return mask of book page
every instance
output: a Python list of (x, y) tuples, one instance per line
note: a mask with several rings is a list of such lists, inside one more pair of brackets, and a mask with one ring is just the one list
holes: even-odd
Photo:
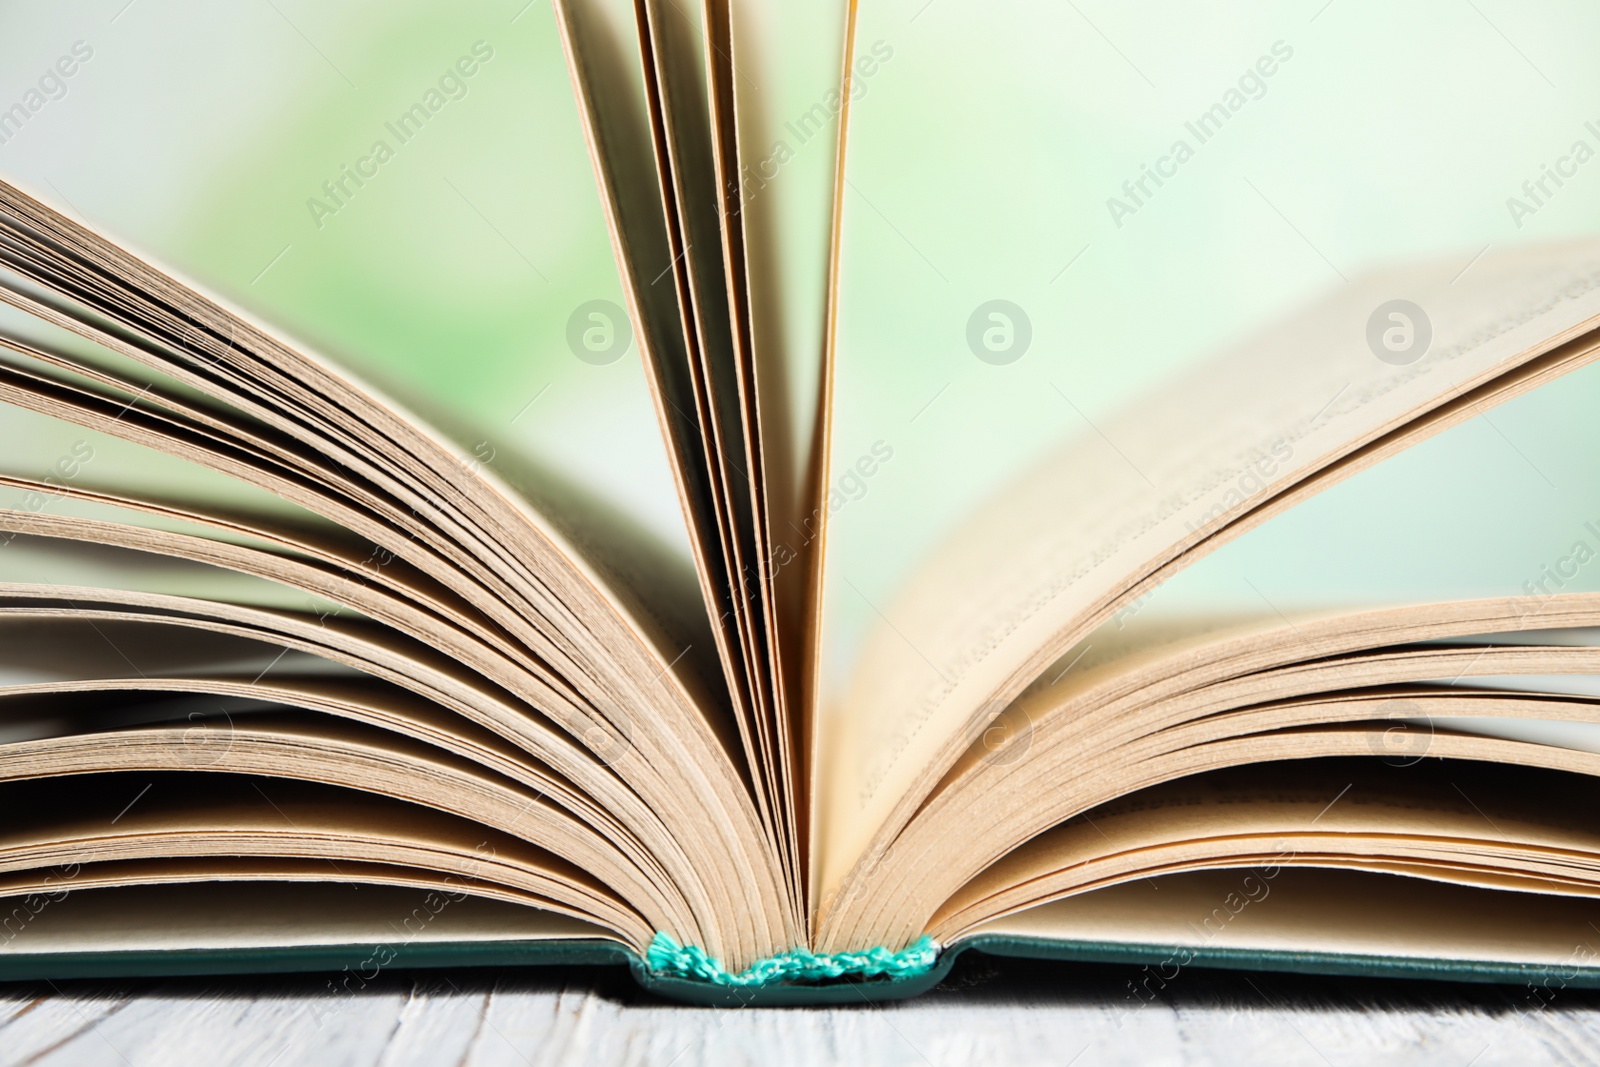
[[(552, 315), (524, 290), (547, 283), (564, 305), (599, 259), (616, 281), (558, 34), (548, 7), (536, 43), (489, 94), (497, 47), (484, 35), (436, 52), (462, 26), (523, 35), (507, 28), (523, 14), (490, 9), (387, 9), (361, 24), (349, 10), (329, 15), (320, 56), (347, 84), (337, 58), (369, 84), (347, 114), (339, 89), (269, 55), (258, 65), (241, 62), (239, 81), (289, 65), (291, 91), (268, 96), (271, 131), (303, 146), (344, 143), (344, 134), (369, 125), (394, 139), (343, 164), (308, 210), (313, 230), (350, 243), (307, 244), (327, 257), (297, 258), (283, 247), (245, 278), (228, 259), (281, 217), (259, 206), (297, 178), (236, 159), (197, 175), (215, 187), (193, 198), (179, 222), (142, 215), (137, 198), (122, 213), (95, 211), (89, 198), (43, 193), (108, 233), (125, 233), (134, 223), (160, 259), (192, 272), (250, 309), (236, 315), (5, 183), (6, 267), (24, 280), (4, 282), (3, 300), (120, 355), (155, 366), (229, 409), (211, 420), (97, 378), (96, 369), (42, 359), (52, 369), (38, 374), (6, 366), (6, 401), (71, 422), (79, 422), (253, 483), (329, 518), (424, 573), (435, 585), (407, 587), (398, 567), (363, 573), (358, 558), (308, 562), (296, 543), (262, 549), (81, 515), (32, 516), (31, 533), (94, 540), (216, 561), (312, 592), (336, 594), (388, 629), (365, 649), (379, 661), (356, 666), (486, 720), (589, 793), (586, 814), (637, 830), (653, 819), (659, 864), (694, 897), (692, 921), (657, 922), (734, 961), (797, 942), (792, 911), (736, 759), (721, 732), (727, 709), (718, 679), (696, 670), (710, 651), (704, 602), (652, 548), (648, 509), (619, 505), (581, 463), (568, 472), (535, 449), (508, 456), (484, 433), (485, 418), (539, 420), (541, 388), (502, 411), (515, 377), (487, 373), (464, 354), (482, 345), (524, 369), (532, 346), (581, 375), (605, 375), (629, 350), (628, 321), (607, 322), (592, 294)], [(554, 125), (546, 159), (513, 152), (509, 163), (522, 221), (553, 246), (550, 277), (510, 224), (496, 227), (491, 203), (495, 168), (464, 150), (492, 153), (501, 141), (489, 132), (526, 124), (530, 87), (561, 96), (548, 110), (534, 109)], [(465, 242), (467, 291), (433, 322), (415, 308), (453, 300), (451, 286), (385, 285), (410, 257), (425, 279), (458, 250), (448, 239), (464, 216), (484, 240)], [(637, 448), (629, 438), (583, 439), (589, 457), (649, 472), (662, 448), (652, 420), (635, 421), (654, 448)], [(129, 603), (147, 618), (177, 598), (67, 591), (115, 614)], [(416, 107), (379, 111), (412, 62), (428, 61)], [(253, 615), (232, 602), (181, 604), (201, 626)], [(401, 397), (415, 398), (440, 433), (358, 382), (369, 372)], [(287, 344), (256, 324), (257, 314), (326, 346), (329, 359)], [(388, 346), (393, 333), (414, 342), (404, 352), (427, 362), (417, 375)], [(110, 76), (95, 122), (114, 123), (114, 90), (124, 77)], [(353, 622), (327, 622), (330, 643), (357, 646)], [(307, 614), (251, 622), (304, 635)], [(511, 162), (548, 170), (543, 182), (523, 182)], [(646, 610), (663, 596), (700, 613)], [(437, 200), (448, 189), (463, 203), (455, 218)], [(63, 589), (31, 590), (54, 611)], [(276, 301), (250, 291), (283, 277)], [(159, 106), (135, 117), (157, 126), (169, 119)], [(174, 35), (151, 30), (146, 52)], [(585, 199), (569, 208), (561, 194), (581, 189)], [(218, 31), (252, 39), (248, 26)]]
[(737, 186), (732, 219), (743, 241), (743, 275), (730, 282), (743, 291), (762, 469), (768, 587), (773, 604), (775, 655), (787, 740), (806, 754), (794, 760), (797, 815), (806, 833), (815, 822), (817, 797), (814, 755), (809, 752), (815, 617), (810, 609), (826, 506), (819, 489), (822, 434), (823, 348), (839, 122), (849, 93), (865, 91), (860, 77), (844, 87), (840, 66), (845, 45), (846, 4), (832, 0), (799, 6), (758, 0), (735, 0), (728, 4), (730, 76), (738, 173), (724, 178)]
[(1582, 814), (1593, 800), (1596, 781), (1589, 775), (1458, 760), (1406, 763), (1340, 759), (1266, 763), (1211, 772), (1145, 789), (1100, 806), (1046, 833), (988, 869), (943, 906), (932, 927), (949, 938), (1000, 915), (1047, 899), (1186, 869), (1255, 866), (1265, 869), (1268, 882), (1286, 869), (1329, 866), (1384, 871), (1398, 864), (1436, 881), (1543, 889), (1553, 893), (1600, 895), (1600, 840)]
[[(657, 653), (696, 693), (716, 693), (722, 685), (671, 479), (620, 291), (557, 28), (548, 8), (518, 19), (483, 4), (442, 10), (392, 4), (379, 11), (344, 9), (316, 27), (324, 55), (311, 51), (318, 74), (303, 77), (307, 41), (270, 10), (260, 16), (290, 36), (262, 31), (255, 13), (168, 9), (116, 27), (121, 47), (89, 51), (71, 82), (74, 106), (43, 113), (5, 141), (1, 171), (65, 213), (170, 265), (254, 316), (317, 346), (313, 363), (382, 387), (380, 403), (421, 412), (469, 494), (490, 482), (496, 508), (510, 506), (574, 557), (638, 623)], [(220, 122), (207, 101), (180, 85), (139, 76), (131, 57), (159, 47), (197, 19), (218, 35), (254, 43), (206, 75), (249, 106), (214, 137), (174, 136)], [(89, 29), (68, 13), (42, 10), (8, 15), (7, 46), (22, 56)], [(142, 182), (121, 181), (112, 143), (88, 132), (113, 127), (138, 144)], [(529, 99), (540, 100), (533, 139), (505, 139), (499, 132), (526, 124)], [(116, 365), (80, 339), (73, 354)], [(65, 160), (54, 146), (67, 141), (85, 148)], [(604, 332), (604, 352), (589, 346)]]
[[(616, 897), (591, 875), (534, 843), (433, 807), (349, 789), (258, 775), (220, 774), (207, 781), (163, 768), (104, 774), (82, 779), (63, 777), (7, 781), (1, 789), (17, 813), (0, 838), (0, 863), (13, 872), (87, 861), (211, 857), (286, 857), (334, 861), (332, 876), (339, 860), (409, 866), (530, 895), (559, 894), (567, 904), (582, 900), (617, 913)], [(118, 819), (114, 801), (141, 793), (146, 793)]]
[[(1486, 257), (1475, 272), (1452, 284), (1453, 267), (1359, 279), (1308, 311), (1104, 423), (1100, 433), (1066, 447), (990, 502), (883, 611), (885, 621), (868, 636), (854, 680), (834, 708), (838, 737), (828, 825), (837, 877), (882, 821), (987, 703), (1005, 704), (1076, 640), (1132, 583), (1363, 443), (1401, 425), (1444, 397), (1455, 395), (1587, 328), (1600, 312), (1600, 245)], [(1420, 360), (1400, 367), (1377, 359), (1364, 341), (1363, 325), (1388, 292), (1410, 291), (1433, 307), (1434, 340)], [(1107, 456), (1107, 440), (1121, 442), (1120, 456)]]
[(605, 928), (537, 908), (424, 889), (379, 885), (333, 885), (276, 881), (270, 866), (247, 881), (68, 890), (68, 896), (22, 897), (0, 900), (0, 914), (12, 915), (19, 906), (28, 917), (13, 936), (0, 940), (0, 958), (32, 954), (245, 949), (337, 945), (400, 946), (416, 943), (615, 939)]
[(834, 175), (839, 124), (846, 98), (864, 96), (881, 67), (882, 50), (859, 61), (846, 85), (842, 68), (847, 6), (838, 0), (796, 7), (759, 0), (735, 0), (730, 5), (738, 147), (741, 161), (739, 210), (744, 234), (754, 358), (758, 382), (769, 502), (776, 540), (790, 550), (777, 555), (779, 573), (814, 540), (821, 530), (809, 489), (817, 443)]
[[(965, 560), (964, 592), (936, 605), (911, 590), (974, 513), (987, 510), (994, 528), (1019, 518), (994, 506), (998, 492), (1077, 443), (1092, 476), (1056, 482), (1062, 546), (1091, 532), (1085, 510), (1130, 520), (1173, 490), (1157, 440), (1197, 448), (1234, 432), (1242, 455), (1215, 460), (1240, 498), (1266, 491), (1241, 461), (1253, 447), (1268, 457), (1272, 485), (1297, 470), (1316, 441), (1296, 437), (1290, 458), (1270, 452), (1294, 421), (1337, 420), (1390, 370), (1416, 383), (1432, 357), (1385, 365), (1365, 339), (1368, 322), (1390, 300), (1425, 306), (1434, 356), (1478, 328), (1430, 306), (1436, 292), (1459, 311), (1477, 300), (1459, 293), (1492, 258), (1534, 241), (1557, 243), (1596, 228), (1595, 209), (1567, 195), (1528, 219), (1512, 218), (1505, 205), (1539, 155), (1587, 134), (1579, 110), (1543, 111), (1545, 87), (1482, 62), (1481, 24), (1414, 11), (1376, 25), (1371, 14), (1332, 24), (1285, 5), (1237, 7), (1225, 18), (1172, 5), (1156, 17), (1062, 9), (1045, 14), (927, 9), (875, 0), (858, 8), (857, 43), (883, 37), (896, 53), (852, 115), (845, 158), (830, 478), (848, 502), (832, 519), (824, 611), (825, 731), (872, 733), (874, 739), (839, 744), (841, 810), (825, 822), (854, 840), (828, 861), (835, 882), (886, 818), (911, 778), (976, 710), (1045, 666), (1020, 657), (956, 702), (965, 708), (941, 721), (942, 688), (975, 682), (966, 658), (1001, 659), (980, 630), (1009, 613), (987, 606), (997, 597), (1023, 602), (1051, 580), (1028, 584), (1038, 560), (1004, 537)], [(1195, 397), (1183, 432), (1113, 423), (1138, 396), (1342, 293), (1351, 300), (1342, 313), (1302, 328), (1336, 333), (1356, 374), (1343, 376), (1296, 340), (1296, 370), (1264, 357), (1264, 379), (1232, 380)], [(1547, 57), (1579, 80), (1593, 76), (1562, 41), (1576, 24), (1550, 29)], [(894, 456), (870, 477), (846, 470), (879, 441)], [(1265, 437), (1247, 441), (1244, 425), (1223, 425), (1259, 399)], [(1399, 279), (1413, 263), (1438, 265), (1416, 292)], [(1145, 494), (1150, 505), (1099, 512), (1098, 500)], [(1228, 494), (1220, 481), (1211, 502), (1168, 526), (1174, 534)], [(1115, 534), (1115, 520), (1080, 548), (1087, 559)], [(1355, 65), (1371, 74), (1356, 88), (1338, 72)], [(1473, 167), (1461, 167), (1457, 146), (1470, 141), (1475, 146)], [(1320, 395), (1280, 389), (1293, 375)], [(1453, 86), (1448, 108), (1431, 89)], [(1370, 163), (1401, 143), (1387, 167)], [(1469, 125), (1455, 105), (1471, 96)], [(1427, 177), (1455, 173), (1447, 190)], [(1541, 113), (1536, 137), (1523, 116)], [(1014, 629), (1004, 642), (1033, 643)]]
[[(547, 4), (520, 11), (478, 1), (444, 6), (360, 3), (298, 15), (185, 2), (108, 20), (54, 6), (19, 8), (0, 16), (0, 54), (8, 70), (44, 70), (82, 41), (64, 101), (40, 110), (0, 145), (0, 172), (58, 208), (155, 258), (316, 349), (426, 416), (435, 408), (472, 432), (455, 442), (464, 465), (496, 466), (495, 456), (514, 453), (573, 477), (688, 561), (684, 529), (620, 287), (553, 12)], [(174, 39), (201, 33), (238, 46), (193, 55), (185, 78), (149, 77), (147, 63)]]
[(1162, 982), (1141, 996), (1141, 1002), (1175, 976), (1171, 965), (1182, 959), (1179, 969), (1199, 950), (1284, 953), (1328, 953), (1431, 961), (1516, 963), (1555, 968), (1569, 981), (1574, 967), (1591, 968), (1600, 957), (1600, 940), (1594, 932), (1600, 901), (1444, 885), (1412, 877), (1337, 870), (1284, 870), (1268, 884), (1249, 868), (1175, 875), (1118, 886), (1046, 905), (988, 923), (969, 934), (1150, 946), (1176, 950), (1163, 966)]

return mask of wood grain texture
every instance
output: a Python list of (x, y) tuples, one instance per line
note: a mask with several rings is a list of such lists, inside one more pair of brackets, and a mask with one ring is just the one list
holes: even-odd
[(146, 983), (71, 983), (0, 987), (0, 1065), (324, 1066), (523, 1067), (527, 1065), (883, 1064), (913, 1067), (1138, 1064), (1357, 1064), (1409, 1062), (1458, 1066), (1600, 1063), (1600, 993), (1564, 990), (1185, 972), (1150, 1003), (1130, 996), (1131, 970), (966, 958), (941, 988), (907, 1004), (827, 1009), (696, 1009), (664, 1004), (641, 994), (622, 970), (385, 975), (357, 994), (329, 995), (327, 976)]

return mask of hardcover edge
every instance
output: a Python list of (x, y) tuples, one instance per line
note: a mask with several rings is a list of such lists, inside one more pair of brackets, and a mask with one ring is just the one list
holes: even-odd
[[(790, 1007), (863, 1004), (905, 999), (927, 992), (946, 978), (959, 955), (970, 950), (994, 957), (1165, 968), (1176, 967), (1536, 986), (1546, 988), (1600, 988), (1600, 966), (1558, 965), (1326, 952), (1273, 951), (1114, 942), (1070, 941), (1001, 935), (978, 935), (945, 950), (929, 970), (913, 976), (818, 983), (736, 987), (654, 974), (639, 956), (610, 940), (596, 939), (411, 944), (395, 950), (380, 964), (375, 961), (377, 945), (352, 945), (17, 954), (0, 955), (0, 982), (302, 974), (328, 973), (330, 990), (355, 992), (386, 970), (555, 966), (628, 966), (637, 984), (647, 993), (680, 1003), (708, 1007)], [(1175, 976), (1158, 974), (1161, 986)]]

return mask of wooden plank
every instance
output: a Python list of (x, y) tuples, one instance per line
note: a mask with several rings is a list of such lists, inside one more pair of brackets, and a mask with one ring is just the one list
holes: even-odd
[(1147, 1003), (1130, 995), (1132, 971), (976, 960), (926, 997), (901, 1004), (802, 1010), (685, 1008), (649, 1000), (619, 972), (590, 969), (572, 973), (382, 975), (359, 992), (332, 994), (327, 977), (146, 983), (86, 983), (0, 988), (0, 1065), (186, 1067), (326, 1065), (504, 1067), (627, 1064), (880, 1064), (934, 1067), (953, 1065), (1232, 1063), (1347, 1065), (1401, 1061), (1467, 1067), (1594, 1062), (1600, 1047), (1600, 993), (1552, 988), (1484, 987), (1190, 972)]

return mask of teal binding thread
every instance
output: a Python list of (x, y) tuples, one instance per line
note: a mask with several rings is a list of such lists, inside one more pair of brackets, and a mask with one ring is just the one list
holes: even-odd
[(926, 935), (904, 950), (893, 952), (880, 946), (865, 951), (818, 954), (799, 948), (760, 960), (738, 974), (729, 973), (719, 961), (697, 946), (682, 946), (667, 933), (657, 932), (648, 948), (645, 959), (651, 971), (658, 976), (703, 980), (720, 986), (761, 986), (789, 982), (855, 977), (864, 978), (886, 976), (894, 978), (912, 977), (928, 971), (938, 958), (938, 945)]

